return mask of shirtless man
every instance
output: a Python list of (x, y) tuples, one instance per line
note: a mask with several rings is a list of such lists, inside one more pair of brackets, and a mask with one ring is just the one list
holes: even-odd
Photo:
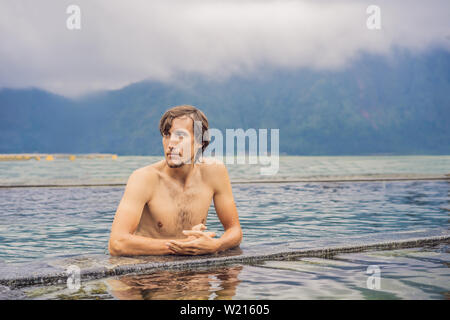
[[(124, 193), (115, 215), (111, 230), (108, 249), (111, 255), (163, 255), (168, 254), (191, 255), (210, 254), (238, 246), (242, 240), (242, 232), (227, 170), (224, 164), (204, 157), (199, 157), (209, 143), (208, 139), (195, 139), (194, 134), (194, 122), (201, 125), (201, 134), (208, 130), (208, 121), (204, 113), (192, 106), (178, 106), (166, 111), (160, 121), (160, 129), (165, 156), (164, 160), (135, 170), (129, 177)], [(206, 220), (211, 201), (213, 199), (216, 212), (226, 231), (220, 238), (215, 238), (215, 232), (206, 232)]]

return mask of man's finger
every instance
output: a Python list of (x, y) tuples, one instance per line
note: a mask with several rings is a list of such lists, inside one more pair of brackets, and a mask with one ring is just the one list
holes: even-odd
[(172, 254), (181, 255), (186, 255), (186, 254), (185, 250), (176, 249), (172, 247), (171, 249), (170, 247), (170, 249), (172, 253)]
[(201, 224), (198, 224), (191, 228), (193, 229), (190, 230), (199, 231), (206, 230), (207, 228), (204, 224), (200, 223)]
[(202, 237), (206, 237), (211, 238), (216, 236), (216, 233), (214, 232), (205, 232), (199, 231), (187, 230), (183, 230), (183, 233), (186, 235), (194, 236), (198, 238)]
[(198, 237), (202, 237), (206, 236), (206, 232), (191, 230), (183, 230), (183, 232), (184, 234), (189, 236), (189, 235)]
[[(182, 245), (185, 247), (181, 247), (176, 244), (172, 242), (168, 242), (170, 243), (166, 243), (166, 244), (172, 252), (172, 253), (180, 255), (196, 255), (197, 251), (195, 247), (189, 246), (187, 246), (183, 243)], [(180, 245), (182, 244), (180, 243), (179, 243)]]
[(214, 232), (204, 232), (204, 234), (212, 238), (216, 236), (216, 233)]
[(165, 244), (168, 245), (170, 247), (172, 247), (176, 249), (182, 250), (184, 248), (185, 244), (181, 242), (175, 241), (169, 241), (169, 242)]
[(173, 253), (177, 254), (179, 250), (179, 249), (176, 248), (170, 244), (167, 244), (167, 246), (171, 252), (172, 253)]
[(178, 254), (178, 250), (169, 245), (168, 247), (171, 252), (169, 253), (174, 254)]

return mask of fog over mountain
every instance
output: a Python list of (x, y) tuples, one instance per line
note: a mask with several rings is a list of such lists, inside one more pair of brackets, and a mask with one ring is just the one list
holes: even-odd
[(109, 152), (121, 154), (162, 155), (161, 139), (158, 128), (159, 119), (165, 110), (174, 105), (191, 104), (203, 110), (209, 118), (211, 127), (223, 130), (227, 128), (280, 128), (280, 153), (303, 155), (434, 154), (450, 154), (450, 53), (443, 49), (429, 50), (420, 54), (398, 49), (388, 58), (381, 55), (363, 55), (346, 68), (337, 70), (318, 70), (307, 68), (288, 70), (268, 67), (250, 75), (237, 75), (217, 80), (198, 73), (185, 73), (172, 82), (148, 81), (138, 82), (117, 90), (100, 91), (76, 98), (69, 98), (38, 89), (0, 89), (0, 153), (31, 152), (62, 152), (66, 153)]

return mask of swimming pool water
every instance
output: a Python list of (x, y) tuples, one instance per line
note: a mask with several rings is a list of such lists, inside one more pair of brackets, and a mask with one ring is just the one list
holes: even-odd
[[(280, 173), (271, 177), (259, 176), (259, 166), (228, 166), (234, 195), (244, 236), (241, 247), (244, 251), (249, 246), (269, 246), (294, 241), (300, 245), (307, 242), (338, 237), (442, 228), (449, 229), (449, 180), (328, 182), (248, 183), (263, 179), (267, 180), (331, 178), (330, 180), (351, 177), (373, 178), (382, 175), (390, 177), (419, 177), (434, 174), (444, 175), (450, 173), (450, 156), (397, 156), (393, 157), (280, 157)], [(12, 298), (61, 299), (91, 298), (112, 299), (179, 299), (183, 298), (202, 299), (379, 299), (436, 299), (449, 298), (449, 261), (448, 243), (433, 247), (336, 255), (333, 259), (305, 258), (287, 261), (268, 261), (254, 265), (234, 265), (225, 267), (179, 271), (160, 271), (149, 274), (132, 275), (85, 282), (80, 292), (68, 292), (66, 287), (51, 286), (27, 288), (16, 292), (0, 286), (0, 297)], [(88, 187), (38, 187), (0, 188), (0, 270), (10, 270), (19, 264), (90, 253), (107, 254), (107, 242), (112, 221), (124, 190), (124, 185)], [(0, 162), (0, 185), (91, 184), (125, 183), (128, 176), (134, 169), (156, 161), (161, 157), (120, 157), (116, 160), (94, 159), (44, 161)], [(381, 290), (371, 290), (366, 287), (368, 265), (380, 266), (381, 273)], [(223, 229), (211, 203), (207, 223), (208, 229), (222, 235)]]
[[(448, 227), (448, 201), (449, 183), (445, 181), (399, 181), (395, 182), (351, 182), (315, 183), (259, 184), (234, 184), (233, 191), (244, 234), (244, 239), (241, 247), (245, 248), (246, 244), (271, 244), (294, 240), (308, 241), (320, 238), (329, 238), (340, 236), (441, 227)], [(107, 243), (114, 215), (123, 193), (123, 187), (76, 187), (72, 188), (22, 188), (0, 189), (1, 208), (0, 223), (0, 263), (17, 263), (52, 257), (88, 253), (106, 253)], [(213, 204), (211, 204), (207, 221), (208, 230), (218, 231), (218, 237), (222, 234), (223, 228), (215, 213)]]
[[(84, 282), (79, 290), (70, 290), (63, 286), (32, 287), (21, 292), (21, 298), (34, 299), (78, 299), (189, 300), (220, 300), (247, 299), (251, 300), (294, 299), (448, 299), (450, 295), (450, 270), (448, 266), (450, 259), (449, 245), (442, 244), (431, 247), (383, 251), (372, 251), (348, 254), (338, 254), (331, 259), (313, 258), (302, 258), (286, 261), (267, 261), (253, 265), (237, 265), (181, 271), (161, 271), (145, 274), (124, 276)], [(379, 286), (370, 285), (372, 273), (367, 273), (369, 266), (379, 268)]]

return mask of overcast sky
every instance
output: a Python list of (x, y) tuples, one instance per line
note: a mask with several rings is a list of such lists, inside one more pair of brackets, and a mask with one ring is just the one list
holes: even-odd
[[(298, 68), (337, 69), (346, 67), (364, 51), (389, 56), (394, 47), (404, 48), (419, 54), (431, 48), (440, 47), (450, 51), (450, 0), (389, 1), (333, 0), (295, 1), (211, 0), (207, 1), (89, 0), (61, 0), (45, 1), (0, 0), (0, 87), (37, 87), (68, 96), (72, 96), (98, 89), (116, 89), (133, 82), (149, 79), (172, 82), (180, 73), (196, 72), (213, 78), (222, 79), (234, 74), (250, 74), (267, 66), (292, 69)], [(373, 3), (381, 8), (381, 30), (369, 30), (365, 24), (369, 16), (365, 10)], [(73, 3), (81, 8), (81, 30), (69, 30), (65, 23), (70, 16), (65, 10)]]

